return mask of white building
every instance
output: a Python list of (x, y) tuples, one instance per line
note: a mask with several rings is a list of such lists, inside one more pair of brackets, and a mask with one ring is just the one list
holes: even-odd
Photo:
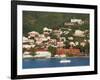
[(58, 43), (57, 41), (57, 47), (64, 47), (64, 42), (63, 41), (59, 41)]
[(69, 40), (73, 40), (75, 38), (71, 37), (68, 37)]
[(27, 43), (28, 42), (28, 38), (24, 37), (23, 38), (23, 43)]
[(31, 45), (25, 44), (24, 43), (23, 48), (30, 49), (31, 47)]
[(79, 37), (85, 37), (84, 31), (79, 30), (75, 30), (75, 33), (72, 35)]
[(85, 23), (81, 20), (83, 19), (71, 19), (71, 23), (76, 23), (81, 24)]
[(28, 38), (35, 37), (37, 35), (39, 35), (39, 33), (35, 31), (32, 31), (27, 34), (29, 35)]
[(74, 42), (70, 42), (69, 45), (72, 46), (76, 46)]
[(77, 40), (75, 43), (76, 46), (80, 44), (79, 43)]
[(86, 42), (81, 42), (80, 44), (83, 48), (86, 44)]
[(44, 27), (43, 29), (44, 33), (45, 31), (52, 32), (52, 29), (50, 29), (46, 27)]
[(50, 58), (51, 57), (51, 53), (47, 51), (37, 51), (35, 56), (33, 57), (39, 57), (37, 58), (41, 57)]

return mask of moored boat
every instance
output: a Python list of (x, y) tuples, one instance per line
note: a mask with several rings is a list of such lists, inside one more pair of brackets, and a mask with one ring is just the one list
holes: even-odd
[(71, 63), (71, 60), (63, 59), (64, 60), (60, 60), (60, 63)]

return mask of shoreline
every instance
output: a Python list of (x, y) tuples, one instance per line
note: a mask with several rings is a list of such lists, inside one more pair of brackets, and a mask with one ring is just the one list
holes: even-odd
[(72, 57), (52, 57), (48, 58), (42, 57), (39, 58), (35, 57), (25, 57), (27, 58), (22, 57), (22, 59), (48, 59), (57, 58), (61, 59), (66, 58), (89, 58), (89, 56), (76, 56)]

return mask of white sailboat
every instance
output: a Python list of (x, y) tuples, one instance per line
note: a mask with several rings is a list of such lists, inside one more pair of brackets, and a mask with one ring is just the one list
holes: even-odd
[(59, 62), (61, 63), (71, 63), (71, 60), (64, 59)]
[(67, 60), (66, 57), (66, 55), (61, 55), (59, 56), (63, 59), (60, 60), (60, 63), (71, 63), (71, 60)]
[(63, 59), (59, 61), (61, 62), (59, 63), (71, 63), (71, 60)]

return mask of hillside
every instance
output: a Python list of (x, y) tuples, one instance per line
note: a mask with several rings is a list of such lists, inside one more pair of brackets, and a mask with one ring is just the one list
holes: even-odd
[[(64, 24), (66, 22), (70, 22), (70, 19), (75, 19), (73, 18), (80, 19), (90, 22), (89, 21), (89, 14), (83, 14), (69, 13), (63, 13), (49, 12), (42, 12), (28, 11), (23, 11), (23, 33), (25, 36), (28, 32), (32, 31), (36, 31), (40, 33), (42, 33), (43, 27), (47, 27), (52, 29), (56, 27), (60, 27), (61, 28), (65, 27)], [(89, 29), (89, 24), (87, 24), (89, 23), (85, 24), (79, 27), (72, 27), (73, 31), (75, 29), (86, 30), (84, 29)]]

